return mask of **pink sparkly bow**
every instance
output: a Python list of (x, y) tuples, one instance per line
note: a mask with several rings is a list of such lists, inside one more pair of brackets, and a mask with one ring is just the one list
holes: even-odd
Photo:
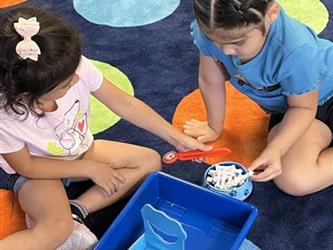
[(23, 37), (23, 40), (19, 42), (16, 46), (16, 53), (23, 59), (25, 59), (30, 58), (31, 60), (38, 61), (38, 57), (41, 53), (40, 49), (36, 42), (34, 42), (31, 38), (39, 32), (40, 27), (36, 17), (34, 17), (27, 19), (20, 17), (18, 20), (18, 22), (14, 23), (14, 27), (17, 33)]

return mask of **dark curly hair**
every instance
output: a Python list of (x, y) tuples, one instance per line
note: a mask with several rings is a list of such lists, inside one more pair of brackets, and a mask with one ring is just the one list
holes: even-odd
[(267, 9), (270, 3), (274, 2), (274, 0), (195, 0), (193, 1), (195, 16), (198, 22), (199, 26), (203, 28), (208, 31), (212, 31), (218, 28), (230, 29), (244, 27), (252, 24), (261, 26), (260, 27), (264, 34), (265, 30), (263, 23), (263, 19), (265, 15)]
[[(45, 113), (37, 111), (34, 107), (40, 97), (48, 92), (73, 74), (78, 66), (81, 58), (81, 41), (80, 36), (74, 28), (61, 20), (53, 14), (47, 11), (36, 8), (26, 7), (13, 10), (4, 15), (0, 23), (0, 104), (0, 108), (5, 109), (8, 114), (13, 111), (18, 115), (26, 118), (30, 112), (40, 117)], [(41, 51), (37, 61), (29, 59), (22, 59), (16, 52), (15, 47), (22, 39), (18, 33), (14, 30), (14, 23), (17, 22), (19, 17), (27, 18), (36, 17), (40, 25), (40, 30), (32, 39), (37, 43)]]

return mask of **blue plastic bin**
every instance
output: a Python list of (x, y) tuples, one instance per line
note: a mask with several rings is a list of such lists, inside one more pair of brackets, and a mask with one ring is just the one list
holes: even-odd
[(192, 250), (218, 250), (230, 249), (234, 250), (238, 249), (246, 236), (254, 221), (257, 215), (257, 209), (253, 206), (247, 203), (222, 195), (201, 187), (160, 172), (157, 172), (150, 175), (140, 187), (98, 243), (95, 250), (124, 250), (129, 248), (143, 233), (144, 229), (142, 217), (140, 212), (143, 206), (147, 203), (164, 212), (169, 216), (181, 223), (187, 234), (187, 238), (185, 242), (185, 249)]
[(128, 250), (185, 250), (185, 243), (187, 236), (187, 234), (180, 222), (170, 217), (162, 211), (155, 209), (151, 204), (145, 204), (141, 211), (142, 217), (144, 224), (144, 234), (135, 242), (132, 245)]

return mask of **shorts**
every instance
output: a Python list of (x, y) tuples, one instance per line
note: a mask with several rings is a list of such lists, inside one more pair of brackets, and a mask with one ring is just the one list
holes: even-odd
[[(0, 169), (0, 189), (5, 189), (13, 191), (16, 193), (20, 190), (20, 189), (26, 182), (29, 178), (22, 176), (17, 173), (11, 174), (6, 173), (1, 167)], [(66, 178), (62, 179), (62, 181), (65, 186), (69, 186), (71, 182), (71, 179), (69, 178)]]
[[(318, 106), (317, 111), (315, 118), (319, 120), (328, 126), (331, 131), (332, 135), (333, 133), (333, 97), (332, 97), (322, 105)], [(281, 122), (284, 116), (284, 114), (280, 113), (276, 114), (271, 114), (269, 122), (269, 131), (276, 125)], [(330, 146), (333, 146), (333, 140), (331, 144)]]

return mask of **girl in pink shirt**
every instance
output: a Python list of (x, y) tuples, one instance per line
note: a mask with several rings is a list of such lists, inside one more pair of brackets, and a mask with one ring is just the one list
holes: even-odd
[[(28, 229), (11, 235), (0, 242), (0, 249), (73, 249), (88, 249), (94, 245), (97, 239), (83, 224), (85, 218), (88, 214), (114, 203), (128, 194), (151, 172), (161, 170), (160, 155), (151, 149), (113, 141), (94, 140), (88, 128), (89, 116), (89, 99), (90, 93), (120, 116), (132, 123), (159, 136), (180, 150), (193, 149), (207, 150), (211, 148), (181, 133), (140, 100), (125, 93), (103, 78), (99, 70), (81, 55), (81, 45), (78, 33), (70, 26), (49, 13), (38, 9), (22, 8), (10, 12), (1, 23), (0, 30), (0, 152), (0, 186), (16, 191), (21, 206), (30, 219)], [(69, 180), (91, 179), (96, 185), (74, 200), (69, 201), (66, 195), (62, 180), (68, 184)], [(72, 215), (77, 222), (73, 223)]]

